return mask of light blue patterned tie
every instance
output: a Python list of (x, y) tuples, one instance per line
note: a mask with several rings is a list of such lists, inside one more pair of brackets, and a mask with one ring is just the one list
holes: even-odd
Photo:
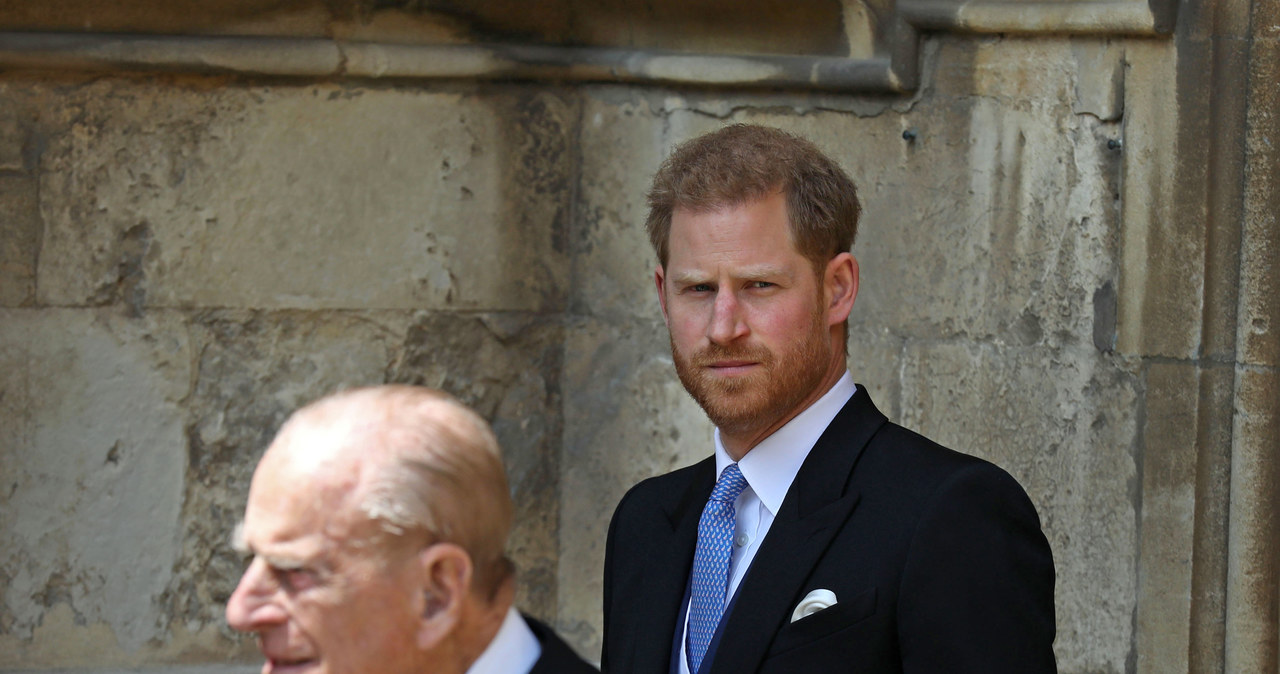
[(691, 600), (688, 628), (688, 653), (690, 672), (697, 673), (722, 616), (726, 600), (728, 573), (735, 527), (735, 514), (734, 501), (747, 485), (736, 463), (728, 465), (721, 474), (701, 515), (692, 573)]

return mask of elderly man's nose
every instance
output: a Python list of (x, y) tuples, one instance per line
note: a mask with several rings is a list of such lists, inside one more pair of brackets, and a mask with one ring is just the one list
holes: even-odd
[(229, 625), (234, 629), (245, 632), (256, 631), (285, 621), (287, 616), (275, 600), (277, 592), (276, 584), (270, 580), (262, 562), (255, 559), (246, 570), (226, 606), (226, 618)]

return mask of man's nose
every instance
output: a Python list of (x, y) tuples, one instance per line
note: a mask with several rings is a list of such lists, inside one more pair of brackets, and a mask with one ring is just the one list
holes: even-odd
[(246, 569), (235, 590), (228, 601), (225, 612), (228, 624), (234, 629), (244, 632), (258, 631), (286, 621), (287, 615), (277, 602), (278, 584), (273, 581), (265, 564), (262, 560), (255, 558)]
[(713, 311), (708, 328), (708, 337), (710, 341), (719, 344), (725, 344), (733, 341), (747, 334), (749, 330), (743, 314), (743, 308), (732, 290), (721, 288), (716, 295), (713, 307)]

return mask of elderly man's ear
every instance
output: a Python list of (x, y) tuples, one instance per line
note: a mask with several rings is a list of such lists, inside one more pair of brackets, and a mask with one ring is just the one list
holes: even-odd
[(420, 618), (417, 641), (420, 648), (427, 650), (435, 648), (456, 629), (462, 617), (464, 602), (471, 587), (473, 568), (469, 555), (459, 546), (448, 543), (436, 543), (419, 553), (419, 567), (421, 571), (421, 591), (419, 599)]

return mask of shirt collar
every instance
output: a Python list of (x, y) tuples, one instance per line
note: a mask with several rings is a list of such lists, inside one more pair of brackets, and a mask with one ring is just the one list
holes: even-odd
[(533, 666), (541, 655), (541, 645), (525, 621), (514, 607), (509, 609), (499, 630), (481, 655), (467, 670), (467, 674), (510, 674), (514, 672), (527, 673)]
[[(858, 389), (847, 370), (840, 379), (818, 400), (750, 450), (737, 464), (748, 484), (771, 514), (775, 517), (800, 467), (814, 445), (830, 423)], [(719, 429), (715, 430), (714, 437), (717, 477), (733, 461), (722, 445)]]

